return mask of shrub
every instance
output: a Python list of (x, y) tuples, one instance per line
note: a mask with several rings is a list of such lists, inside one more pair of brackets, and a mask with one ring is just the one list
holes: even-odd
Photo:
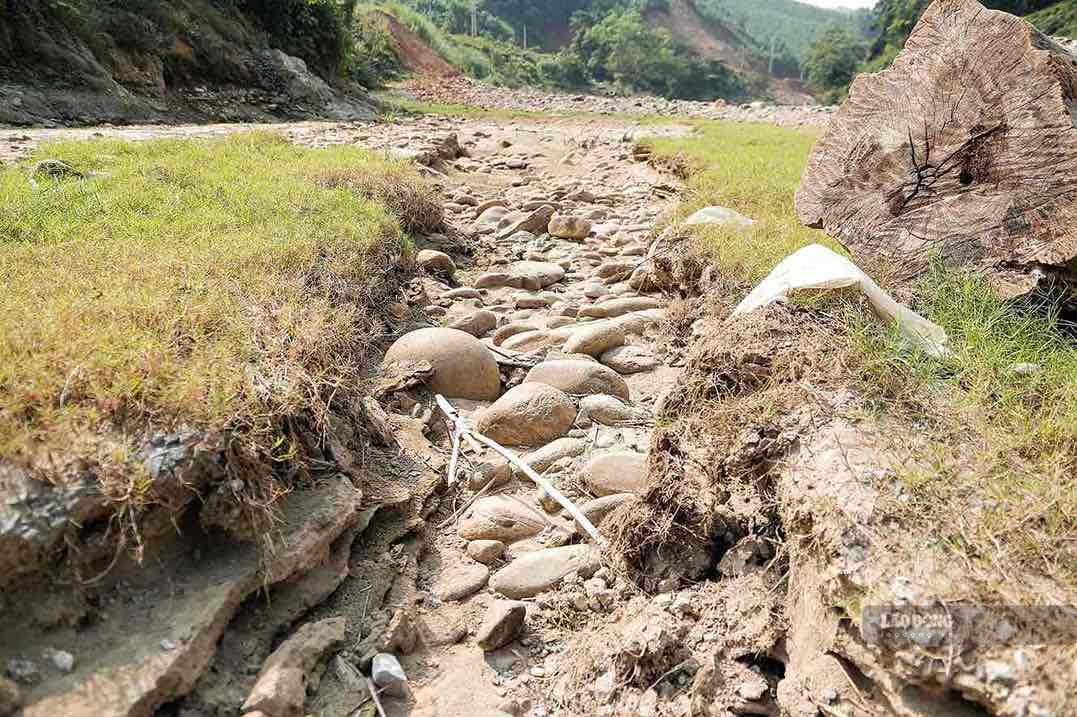
[(833, 28), (822, 34), (808, 52), (805, 58), (804, 67), (808, 78), (812, 85), (830, 101), (838, 101), (843, 99), (865, 55), (865, 48), (857, 38), (845, 29)]

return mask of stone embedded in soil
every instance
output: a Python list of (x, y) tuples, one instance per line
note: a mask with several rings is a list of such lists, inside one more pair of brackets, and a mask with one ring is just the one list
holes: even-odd
[(650, 297), (639, 296), (641, 297), (629, 297), (617, 298), (604, 301), (597, 305), (604, 311), (604, 315), (608, 317), (617, 317), (634, 312), (661, 308), (665, 304), (662, 300)]
[(540, 474), (545, 471), (555, 463), (566, 458), (574, 458), (582, 455), (587, 449), (587, 444), (580, 439), (569, 437), (560, 438), (522, 456), (521, 461)]
[(501, 345), (504, 349), (523, 353), (527, 353), (534, 350), (545, 347), (550, 344), (550, 332), (543, 330), (535, 330), (516, 334), (505, 340)]
[(520, 557), (496, 573), (491, 579), (490, 583), (495, 592), (513, 599), (522, 599), (534, 596), (554, 587), (567, 575), (574, 572), (589, 578), (601, 565), (599, 554), (590, 544), (579, 544), (541, 550)]
[(394, 696), (405, 696), (408, 690), (406, 673), (395, 656), (387, 653), (378, 653), (373, 658), (371, 668), (371, 678), (375, 685), (380, 688), (387, 694)]
[(574, 402), (562, 391), (543, 383), (525, 382), (511, 389), (478, 415), (476, 429), (498, 443), (511, 446), (529, 446), (540, 445), (563, 435), (571, 428), (576, 418), (577, 412)]
[(441, 294), (440, 299), (448, 299), (452, 300), (459, 299), (481, 299), (482, 297), (481, 292), (472, 287), (460, 287)]
[(41, 681), (41, 672), (35, 663), (31, 660), (20, 658), (12, 658), (7, 661), (5, 667), (5, 675), (18, 683), (25, 685), (34, 685)]
[(665, 318), (665, 309), (650, 309), (650, 310), (631, 312), (612, 319), (610, 321), (624, 330), (626, 334), (633, 334), (642, 335), (647, 328), (661, 323)]
[(469, 487), (474, 490), (480, 490), (493, 480), (489, 488), (495, 488), (505, 484), (511, 479), (513, 471), (512, 467), (505, 459), (500, 461), (483, 463), (476, 466), (469, 479)]
[(493, 345), (498, 346), (503, 345), (506, 340), (516, 335), (541, 330), (541, 326), (532, 322), (513, 321), (506, 324), (498, 328), (493, 337)]
[(489, 569), (483, 564), (465, 564), (450, 567), (440, 578), (434, 592), (439, 599), (446, 602), (460, 600), (473, 595), (485, 586), (489, 578)]
[(548, 232), (553, 236), (560, 238), (574, 240), (582, 240), (590, 234), (592, 229), (591, 222), (581, 217), (566, 215), (555, 213), (550, 220), (548, 228)]
[(467, 548), (467, 554), (473, 559), (480, 563), (487, 564), (494, 562), (501, 558), (504, 554), (505, 550), (505, 544), (498, 540), (475, 540), (469, 542)]
[(452, 276), (456, 269), (455, 263), (449, 255), (440, 251), (429, 249), (420, 250), (416, 255), (416, 262), (425, 270), (431, 273)]
[(562, 348), (565, 353), (574, 353), (585, 354), (596, 357), (613, 348), (623, 345), (625, 341), (625, 333), (620, 327), (606, 323), (590, 325), (585, 325), (576, 329), (565, 342)]
[(647, 455), (631, 452), (614, 452), (597, 455), (588, 462), (584, 472), (586, 482), (593, 492), (600, 497), (621, 493), (639, 493), (644, 487), (647, 474)]
[(559, 389), (569, 395), (581, 395), (604, 394), (612, 395), (627, 401), (630, 397), (629, 387), (623, 378), (613, 370), (596, 362), (582, 360), (564, 359), (546, 361), (537, 365), (529, 371), (525, 381), (544, 383)]
[(754, 224), (753, 220), (731, 209), (719, 206), (708, 206), (697, 211), (684, 220), (683, 225), (688, 226), (709, 225), (730, 226), (740, 228), (747, 228)]
[(579, 414), (598, 424), (612, 426), (627, 422), (639, 420), (641, 416), (641, 412), (633, 407), (626, 404), (617, 397), (600, 394), (583, 397), (580, 401)]
[(658, 363), (654, 356), (647, 350), (639, 346), (633, 345), (622, 345), (603, 352), (599, 358), (601, 363), (608, 366), (623, 375), (638, 373), (652, 370), (657, 367)]
[(290, 637), (267, 659), (243, 708), (243, 712), (260, 711), (276, 717), (302, 717), (306, 698), (308, 676), (325, 656), (343, 645), (347, 636), (347, 622), (345, 618), (331, 618), (303, 626)]
[(448, 398), (459, 398), (477, 400), (495, 400), (499, 394), (501, 386), (499, 368), (492, 352), (475, 337), (465, 332), (450, 328), (426, 328), (409, 332), (397, 340), (386, 353), (383, 363), (387, 365), (392, 363), (425, 361), (430, 363), (434, 370), (431, 385), (432, 389)]
[(522, 602), (501, 600), (497, 600), (490, 605), (487, 611), (482, 624), (476, 634), (476, 643), (485, 651), (496, 650), (514, 640), (522, 630), (526, 617), (526, 604)]
[(632, 493), (618, 493), (601, 497), (587, 502), (579, 506), (580, 511), (596, 528), (615, 509), (638, 497)]
[(490, 496), (479, 499), (464, 513), (458, 527), (459, 535), (468, 540), (498, 540), (509, 543), (536, 535), (542, 531), (545, 525), (545, 520), (537, 511), (507, 496)]
[(498, 319), (497, 315), (490, 311), (486, 310), (478, 310), (457, 319), (450, 324), (449, 328), (463, 331), (475, 337), (480, 337), (494, 329), (497, 325)]

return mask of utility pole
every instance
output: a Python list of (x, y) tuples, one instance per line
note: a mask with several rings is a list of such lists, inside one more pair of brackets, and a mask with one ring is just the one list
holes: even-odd
[(523, 30), (523, 49), (528, 49), (528, 40), (527, 27), (524, 23)]
[(471, 12), (471, 37), (478, 37), (478, 9), (479, 1), (475, 0), (472, 5)]

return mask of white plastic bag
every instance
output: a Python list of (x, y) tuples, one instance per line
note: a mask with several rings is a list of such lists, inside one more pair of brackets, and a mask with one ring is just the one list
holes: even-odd
[(796, 290), (835, 290), (855, 286), (866, 296), (877, 313), (885, 319), (896, 322), (904, 336), (935, 358), (946, 356), (949, 352), (945, 345), (949, 339), (944, 330), (895, 300), (852, 262), (820, 244), (813, 244), (795, 252), (782, 261), (733, 311), (734, 316), (746, 313), (787, 297)]

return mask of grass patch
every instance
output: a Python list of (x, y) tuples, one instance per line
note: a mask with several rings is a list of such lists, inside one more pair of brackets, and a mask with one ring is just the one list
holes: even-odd
[[(26, 166), (0, 170), (0, 276), (6, 295), (0, 307), (0, 455), (27, 464), (55, 482), (78, 472), (98, 474), (107, 495), (130, 501), (139, 466), (134, 454), (149, 433), (186, 427), (238, 437), (256, 462), (268, 468), (286, 461), (302, 461), (303, 448), (287, 427), (298, 417), (317, 429), (357, 391), (377, 319), (372, 307), (387, 299), (395, 269), (410, 250), (401, 226), (429, 221), (429, 202), (417, 202), (432, 191), (409, 169), (357, 148), (303, 149), (267, 132), (209, 140), (162, 140), (140, 143), (111, 140), (53, 143), (40, 148), (33, 159), (59, 158), (92, 175), (85, 179), (38, 179), (36, 190), (27, 180)], [(403, 195), (411, 198), (396, 207), (406, 215), (398, 217), (384, 206)]]
[(679, 212), (681, 218), (704, 206), (719, 205), (734, 209), (757, 222), (750, 232), (743, 232), (717, 227), (697, 229), (704, 251), (724, 272), (746, 283), (755, 283), (791, 252), (812, 243), (820, 243), (840, 251), (839, 247), (822, 232), (804, 227), (797, 219), (793, 207), (793, 196), (810, 149), (818, 135), (818, 131), (805, 131), (760, 124), (699, 121), (697, 135), (686, 138), (658, 138), (643, 140), (658, 161), (680, 166), (687, 177), (687, 192)]
[[(1064, 585), (1077, 584), (1077, 429), (1077, 346), (1072, 325), (1064, 324), (1057, 301), (1043, 298), (1010, 303), (996, 297), (982, 278), (961, 271), (936, 268), (924, 276), (916, 287), (913, 308), (948, 331), (952, 356), (936, 361), (910, 348), (898, 332), (849, 302), (846, 319), (857, 381), (882, 414), (897, 418), (912, 431), (934, 438), (931, 451), (910, 457), (907, 470), (900, 476), (912, 499), (898, 508), (909, 521), (919, 522), (970, 565), (978, 566), (984, 582), (1003, 582), (1003, 575), (1020, 572), (1019, 566), (1030, 566)], [(800, 226), (793, 209), (793, 196), (816, 133), (758, 125), (701, 122), (698, 137), (648, 140), (657, 159), (681, 166), (688, 177), (688, 192), (681, 216), (711, 203), (730, 207), (758, 221), (755, 229), (745, 233), (712, 229), (699, 233), (701, 249), (721, 270), (747, 288), (757, 282), (788, 254), (813, 241), (841, 250), (821, 232)]]

